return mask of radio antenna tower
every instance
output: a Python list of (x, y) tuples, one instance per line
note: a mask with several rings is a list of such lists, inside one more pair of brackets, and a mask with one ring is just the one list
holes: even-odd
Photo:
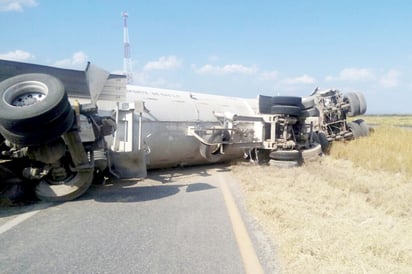
[(124, 21), (123, 33), (124, 49), (124, 53), (123, 68), (124, 72), (126, 75), (128, 84), (132, 84), (133, 82), (133, 74), (132, 65), (130, 57), (130, 46), (128, 30), (127, 22), (128, 14), (127, 12), (122, 12), (121, 15), (123, 17)]

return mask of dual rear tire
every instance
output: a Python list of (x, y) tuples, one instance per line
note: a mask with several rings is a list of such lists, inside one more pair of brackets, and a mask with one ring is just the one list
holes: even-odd
[(0, 83), (0, 133), (11, 142), (21, 146), (39, 145), (48, 143), (56, 139), (72, 127), (74, 120), (74, 115), (63, 85), (58, 79), (50, 75), (33, 73), (35, 74), (23, 74), (8, 79)]
[(352, 122), (348, 122), (347, 125), (352, 134), (353, 139), (356, 139), (362, 137), (369, 136), (370, 132), (369, 126), (367, 124), (364, 120), (360, 119), (359, 119)]
[(348, 113), (347, 113), (349, 117), (365, 114), (367, 109), (367, 106), (365, 98), (363, 94), (359, 92), (353, 92), (345, 94), (344, 99), (349, 105), (349, 109)]

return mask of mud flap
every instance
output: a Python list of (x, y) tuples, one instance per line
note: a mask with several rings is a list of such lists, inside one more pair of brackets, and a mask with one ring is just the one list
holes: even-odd
[(116, 174), (121, 178), (144, 178), (147, 176), (146, 161), (146, 154), (144, 150), (136, 150), (138, 151), (126, 152), (116, 152), (110, 151), (110, 161), (112, 165), (111, 169), (112, 168)]

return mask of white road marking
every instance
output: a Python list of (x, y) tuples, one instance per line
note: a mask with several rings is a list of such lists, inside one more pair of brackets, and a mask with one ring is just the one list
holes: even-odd
[(255, 250), (239, 211), (237, 207), (233, 197), (224, 179), (220, 175), (220, 185), (224, 198), (231, 221), (232, 226), (242, 259), (246, 274), (247, 273), (253, 274), (257, 274), (264, 273), (263, 269), (256, 254)]
[(9, 230), (23, 222), (28, 219), (32, 217), (41, 211), (49, 206), (49, 204), (44, 204), (40, 209), (28, 212), (21, 214), (15, 218), (7, 222), (1, 226), (0, 227), (0, 235), (5, 232)]

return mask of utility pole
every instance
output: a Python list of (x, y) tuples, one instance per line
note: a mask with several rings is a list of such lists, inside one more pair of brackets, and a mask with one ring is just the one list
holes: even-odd
[(133, 74), (132, 65), (130, 57), (130, 46), (128, 30), (127, 22), (128, 14), (127, 12), (122, 12), (121, 15), (122, 16), (124, 20), (123, 33), (124, 51), (123, 68), (124, 72), (126, 75), (128, 84), (132, 84), (133, 82)]

